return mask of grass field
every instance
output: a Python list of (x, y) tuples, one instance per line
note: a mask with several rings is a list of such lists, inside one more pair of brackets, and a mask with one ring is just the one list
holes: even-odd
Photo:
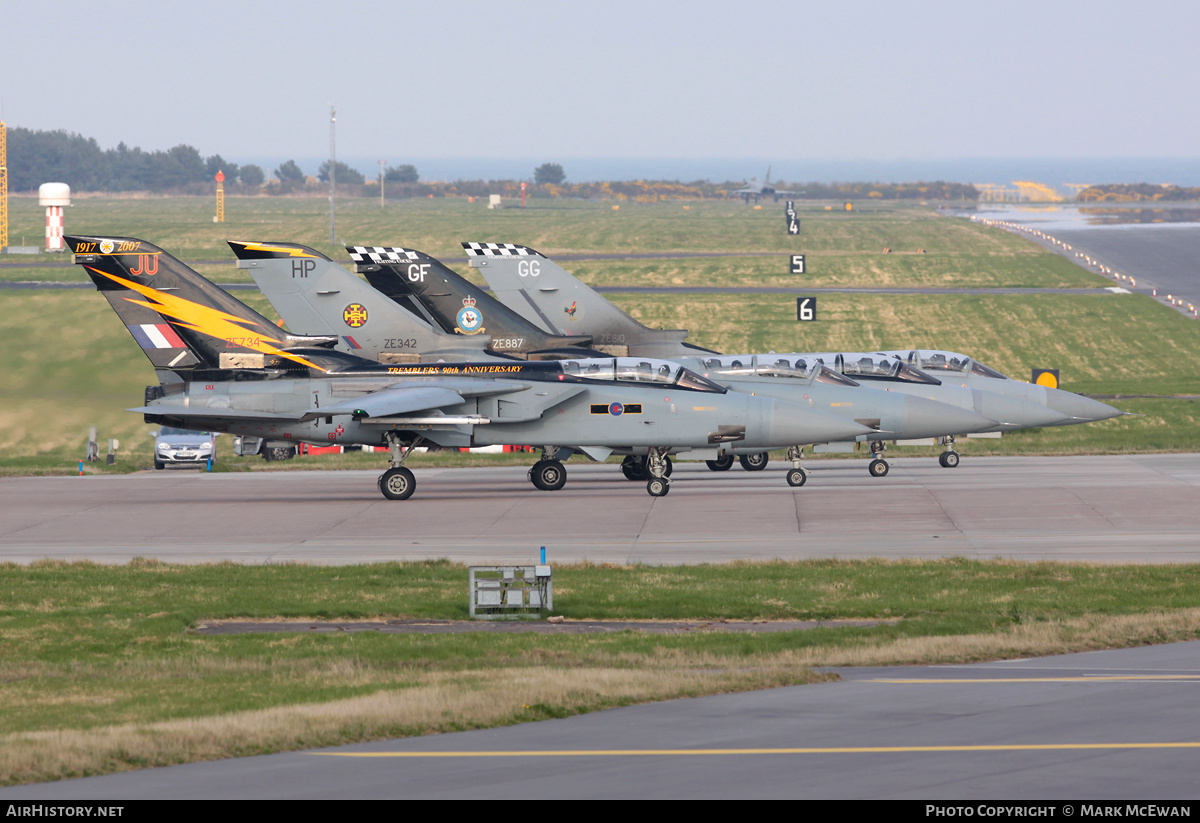
[[(796, 277), (787, 273), (788, 254), (806, 252), (810, 271), (801, 282), (816, 286), (1001, 286), (1072, 287), (1107, 285), (1104, 281), (1022, 239), (960, 219), (940, 218), (929, 208), (876, 204), (852, 213), (823, 211), (823, 207), (801, 204), (802, 236), (790, 239), (782, 232), (782, 206), (764, 206), (761, 212), (734, 202), (623, 204), (617, 212), (606, 202), (551, 201), (534, 209), (487, 210), (481, 201), (443, 199), (395, 202), (382, 209), (367, 199), (339, 203), (338, 237), (354, 245), (404, 245), (452, 262), (462, 274), (470, 274), (459, 241), (521, 242), (546, 254), (661, 252), (779, 253), (775, 256), (712, 260), (583, 262), (567, 267), (595, 285), (795, 285)], [(217, 282), (251, 282), (235, 265), (225, 239), (299, 242), (348, 262), (344, 248), (329, 243), (327, 204), (322, 198), (228, 198), (225, 224), (211, 223), (211, 202), (201, 198), (90, 198), (77, 200), (67, 213), (67, 233), (138, 236), (187, 261), (229, 261), (196, 267)], [(35, 198), (13, 198), (10, 210), (10, 243), (40, 244), (45, 220)], [(84, 275), (72, 266), (0, 267), (3, 280), (81, 281)], [(40, 254), (38, 264), (65, 258)]]
[[(218, 619), (313, 618), (360, 620), (405, 617), (466, 618), (467, 570), (445, 562), (334, 567), (209, 565), (177, 566), (141, 560), (122, 567), (44, 562), (0, 567), (0, 696), (9, 710), (0, 714), (0, 783), (30, 782), (196, 760), (522, 722), (644, 701), (811, 682), (810, 666), (954, 662), (1124, 646), (1200, 637), (1200, 567), (1112, 566), (948, 560), (920, 562), (830, 561), (685, 567), (555, 567), (556, 612), (572, 619), (727, 620), (818, 619), (827, 623), (813, 630), (745, 634), (711, 631), (658, 634), (630, 631), (594, 635), (314, 633), (203, 635), (195, 628)], [(838, 626), (845, 619), (880, 621), (872, 627)]]

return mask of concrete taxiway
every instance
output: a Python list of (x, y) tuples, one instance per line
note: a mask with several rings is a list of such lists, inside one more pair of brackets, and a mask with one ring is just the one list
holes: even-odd
[(383, 500), (376, 487), (377, 472), (297, 472), (205, 473), (181, 469), (112, 477), (0, 478), (0, 560), (27, 562), (47, 558), (124, 562), (141, 555), (171, 562), (305, 562), (331, 564), (439, 558), (477, 564), (533, 561), (545, 545), (552, 563), (580, 561), (657, 564), (841, 557), (966, 557), (1117, 562), (1200, 562), (1200, 454), (1060, 457), (971, 457), (968, 449), (958, 469), (943, 469), (931, 458), (896, 458), (887, 478), (870, 478), (864, 460), (813, 460), (808, 484), (796, 490), (786, 485), (781, 462), (762, 472), (710, 472), (701, 464), (676, 464), (669, 496), (651, 499), (642, 483), (625, 481), (616, 465), (568, 465), (569, 483), (559, 492), (535, 491), (522, 467), (417, 470), (416, 496), (402, 503)]
[(843, 681), (643, 705), (518, 726), (179, 766), (0, 790), (1, 800), (212, 799), (285, 798), (289, 799), (464, 798), (527, 800), (581, 798), (847, 798), (1099, 800), (1194, 799), (1200, 759), (1200, 716), (1193, 710), (1200, 681), (1200, 642), (961, 666), (836, 669)]

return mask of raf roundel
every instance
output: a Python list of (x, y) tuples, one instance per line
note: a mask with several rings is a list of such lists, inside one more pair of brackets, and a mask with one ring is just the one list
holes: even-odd
[(615, 416), (619, 416), (624, 412), (624, 408), (622, 404), (618, 402), (613, 402), (609, 407), (609, 411), (611, 415)]
[(365, 307), (357, 303), (352, 303), (345, 308), (343, 312), (343, 319), (347, 326), (354, 328), (361, 328), (367, 321), (367, 311)]

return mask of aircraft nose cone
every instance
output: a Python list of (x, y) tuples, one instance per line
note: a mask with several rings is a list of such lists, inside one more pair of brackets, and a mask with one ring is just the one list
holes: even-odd
[(1062, 424), (1093, 422), (1104, 420), (1123, 415), (1123, 411), (1099, 401), (1076, 394), (1058, 389), (1046, 388), (1047, 405), (1070, 419)]
[(904, 439), (925, 438), (985, 431), (998, 425), (996, 420), (970, 410), (916, 396), (906, 396), (905, 401), (903, 433), (896, 433)]
[(1062, 412), (1037, 403), (988, 391), (974, 390), (976, 409), (999, 422), (995, 430), (1008, 431), (1047, 426), (1060, 425), (1069, 422), (1069, 416)]
[(771, 401), (764, 415), (768, 423), (767, 429), (769, 443), (762, 444), (776, 447), (856, 439), (858, 435), (868, 434), (874, 430), (850, 420), (837, 417), (802, 406), (776, 401)]

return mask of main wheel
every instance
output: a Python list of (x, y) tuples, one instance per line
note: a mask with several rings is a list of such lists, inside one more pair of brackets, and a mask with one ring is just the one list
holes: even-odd
[(645, 480), (645, 474), (641, 458), (632, 455), (624, 457), (621, 465), (622, 471), (626, 479), (633, 481)]
[(650, 495), (657, 497), (665, 496), (669, 492), (670, 484), (668, 480), (665, 478), (653, 478), (648, 481), (647, 486), (647, 490)]
[(556, 460), (543, 460), (537, 462), (532, 468), (530, 474), (531, 480), (537, 488), (548, 491), (559, 490), (565, 485), (567, 477), (566, 470), (562, 463)]
[(939, 461), (940, 465), (946, 468), (954, 468), (958, 466), (960, 458), (959, 453), (948, 451), (943, 453), (939, 457)]
[(722, 455), (715, 460), (711, 460), (705, 461), (707, 467), (712, 471), (726, 471), (730, 469), (735, 461), (733, 455)]
[(295, 451), (293, 447), (273, 447), (264, 449), (263, 454), (264, 460), (271, 461), (281, 461), (290, 459), (294, 457)]
[(769, 461), (769, 454), (765, 452), (741, 455), (737, 459), (745, 471), (760, 471), (765, 469)]
[(411, 497), (416, 488), (415, 477), (411, 471), (404, 467), (390, 468), (382, 474), (378, 480), (379, 489), (385, 498), (392, 500), (403, 500)]
[(803, 469), (797, 468), (792, 468), (787, 473), (787, 481), (790, 486), (797, 487), (803, 486), (805, 484), (807, 477), (806, 473)]
[(882, 477), (887, 475), (890, 467), (888, 463), (882, 459), (873, 459), (869, 465), (869, 473), (874, 477)]

